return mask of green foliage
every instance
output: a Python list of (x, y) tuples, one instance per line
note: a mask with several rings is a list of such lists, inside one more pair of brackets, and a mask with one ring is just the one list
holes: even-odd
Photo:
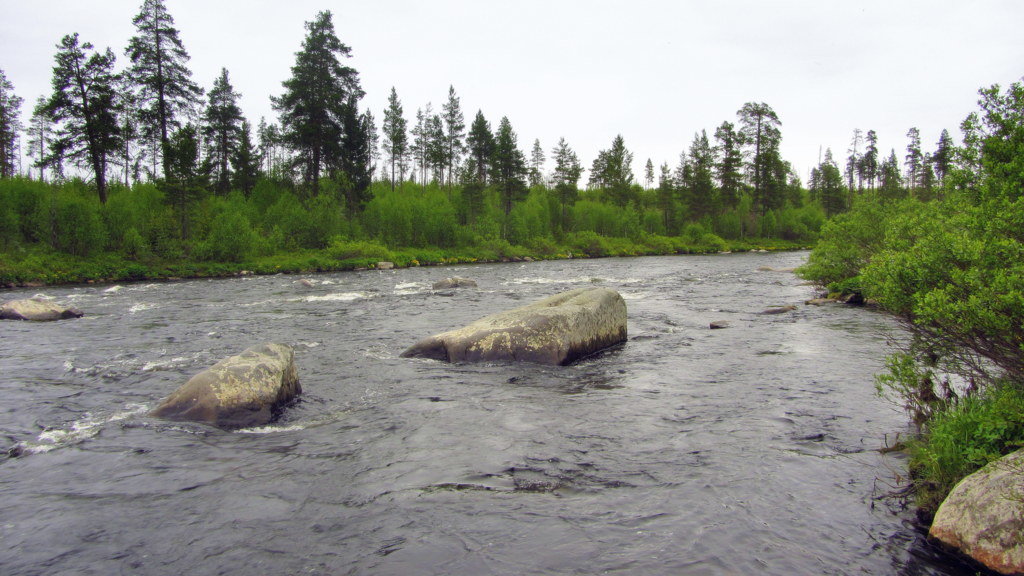
[(980, 396), (967, 398), (951, 409), (939, 412), (929, 420), (924, 435), (908, 445), (911, 457), (910, 470), (915, 480), (918, 506), (933, 512), (961, 479), (993, 461), (1024, 446), (1024, 387), (1008, 383), (993, 386)]
[(896, 206), (890, 207), (869, 197), (864, 197), (861, 201), (857, 202), (850, 211), (839, 215), (826, 222), (821, 228), (819, 240), (805, 265), (799, 268), (798, 273), (803, 277), (823, 285), (832, 285), (860, 275), (861, 270), (884, 245), (890, 215), (899, 212), (900, 208)]

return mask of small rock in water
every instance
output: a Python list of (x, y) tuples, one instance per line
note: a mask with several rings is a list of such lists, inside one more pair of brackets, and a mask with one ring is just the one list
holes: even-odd
[(382, 261), (377, 263), (376, 268), (379, 270), (389, 270), (394, 269), (394, 262)]
[(302, 286), (308, 288), (312, 288), (314, 285), (310, 280), (306, 279), (302, 279), (297, 282)]
[(450, 277), (436, 282), (432, 286), (432, 290), (441, 290), (464, 287), (477, 287), (477, 283), (473, 280), (459, 277)]
[(758, 314), (765, 315), (773, 315), (787, 313), (796, 310), (797, 306), (787, 305), (785, 306), (773, 306), (766, 309)]
[(728, 328), (732, 325), (727, 321), (712, 321), (709, 326), (711, 330)]

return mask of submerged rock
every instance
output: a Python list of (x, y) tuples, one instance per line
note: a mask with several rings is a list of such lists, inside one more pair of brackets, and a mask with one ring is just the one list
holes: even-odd
[(789, 305), (785, 306), (773, 306), (766, 309), (758, 313), (764, 315), (771, 315), (787, 313), (796, 310), (797, 308), (796, 306)]
[(553, 296), (526, 306), (485, 317), (462, 328), (435, 335), (422, 340), (403, 352), (402, 357), (422, 357), (455, 362), (496, 361), (524, 361), (555, 365), (565, 365), (626, 340), (627, 334), (626, 304), (619, 293), (610, 289), (598, 287), (574, 290)]
[(718, 329), (723, 329), (728, 328), (732, 325), (727, 321), (714, 321), (709, 324), (709, 328), (713, 330)]
[(833, 298), (829, 298), (816, 298), (805, 301), (805, 305), (823, 306), (821, 305), (833, 304), (838, 302), (838, 300)]
[(961, 481), (953, 490), (939, 508), (929, 532), (930, 536), (965, 553), (989, 568), (1003, 574), (1024, 575), (1024, 449), (1018, 451), (992, 463)]
[(267, 343), (248, 348), (239, 355), (230, 357), (197, 374), (163, 401), (151, 414), (159, 418), (201, 422), (224, 428), (246, 427), (266, 424), (272, 420), (275, 410), (301, 393), (292, 347), (283, 344)]
[(439, 290), (466, 287), (478, 287), (475, 280), (458, 277), (450, 277), (433, 283), (432, 288), (434, 290)]
[(76, 308), (63, 306), (45, 298), (35, 297), (29, 299), (15, 300), (9, 301), (0, 306), (0, 319), (8, 320), (51, 321), (81, 317), (85, 314)]

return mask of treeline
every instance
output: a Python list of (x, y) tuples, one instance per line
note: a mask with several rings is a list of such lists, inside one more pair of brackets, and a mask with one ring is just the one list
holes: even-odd
[[(893, 195), (883, 185), (855, 197), (850, 210), (830, 220), (821, 230), (821, 239), (801, 271), (804, 276), (830, 286), (835, 292), (858, 292), (900, 317), (912, 336), (902, 351), (889, 357), (889, 371), (879, 378), (879, 392), (901, 403), (921, 430), (921, 437), (909, 443), (913, 489), (923, 510), (932, 512), (960, 479), (991, 461), (1024, 446), (1024, 162), (1024, 84), (1014, 83), (1005, 91), (996, 86), (980, 91), (980, 110), (969, 115), (962, 125), (964, 143), (958, 147), (942, 143), (931, 157), (932, 168), (915, 152), (913, 131), (907, 161), (911, 165), (909, 185)], [(929, 169), (934, 170), (937, 180), (930, 180)]]
[[(811, 171), (809, 186), (811, 198), (820, 203), (829, 217), (847, 211), (858, 198), (866, 193), (888, 200), (897, 200), (910, 197), (926, 201), (939, 198), (943, 195), (947, 178), (955, 168), (955, 146), (947, 130), (942, 130), (934, 151), (930, 153), (923, 151), (919, 128), (911, 127), (907, 134), (908, 142), (902, 166), (893, 148), (885, 159), (880, 156), (877, 133), (873, 130), (863, 131), (855, 128), (844, 166), (840, 168), (830, 148), (825, 151), (822, 161)], [(962, 126), (969, 138), (976, 133), (975, 121), (970, 119)]]
[(586, 169), (564, 137), (552, 148), (550, 173), (544, 148), (535, 140), (528, 158), (507, 116), (493, 126), (479, 110), (468, 127), (454, 87), (437, 113), (429, 102), (410, 125), (394, 88), (379, 127), (371, 111), (358, 108), (363, 95), (357, 70), (345, 65), (351, 49), (336, 37), (331, 12), (321, 12), (305, 25), (307, 33), (280, 95), (271, 97), (278, 122), (261, 120), (255, 130), (244, 117), (226, 68), (207, 92), (191, 79), (188, 54), (162, 0), (145, 0), (133, 21), (137, 31), (124, 52), (129, 64), (118, 72), (116, 55), (69, 34), (57, 45), (51, 94), (38, 100), (25, 130), (32, 167), (27, 179), (17, 179), (20, 100), (0, 71), (0, 126), (4, 183), (0, 187), (0, 238), (6, 251), (44, 247), (80, 257), (108, 252), (133, 261), (232, 262), (301, 250), (323, 250), (343, 242), (370, 242), (387, 249), (433, 249), (502, 258), (508, 254), (555, 255), (598, 255), (720, 250), (755, 238), (809, 244), (824, 220), (824, 213), (780, 155), (781, 123), (769, 105), (749, 102), (737, 112), (737, 123), (722, 122), (711, 140), (702, 130), (673, 169), (663, 163), (656, 184), (653, 163), (648, 159), (643, 185), (632, 173), (633, 156), (620, 135), (592, 161), (586, 189), (579, 186)]

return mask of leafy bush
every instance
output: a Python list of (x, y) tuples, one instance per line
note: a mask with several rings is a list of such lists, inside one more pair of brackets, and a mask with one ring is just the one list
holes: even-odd
[(922, 437), (910, 443), (908, 447), (911, 457), (910, 470), (915, 482), (918, 505), (929, 511), (934, 511), (959, 480), (995, 460), (1024, 446), (1024, 389), (1019, 385), (1004, 382), (990, 388), (980, 396), (966, 398), (950, 409), (936, 412), (929, 421)]

